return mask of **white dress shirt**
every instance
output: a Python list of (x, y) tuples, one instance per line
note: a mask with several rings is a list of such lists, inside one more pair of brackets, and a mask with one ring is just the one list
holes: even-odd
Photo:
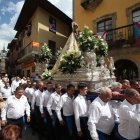
[(105, 103), (99, 98), (101, 97), (97, 97), (91, 104), (89, 108), (89, 113), (88, 126), (90, 133), (91, 136), (93, 140), (99, 140), (98, 133), (97, 135), (97, 130), (98, 130), (108, 135), (110, 134), (114, 126), (114, 114), (113, 116), (111, 108), (109, 104), (110, 103)]
[(73, 101), (74, 97), (72, 98), (69, 97), (67, 93), (65, 93), (65, 94), (61, 96), (58, 104), (56, 108), (56, 110), (59, 121), (62, 121), (61, 110), (62, 107), (63, 109), (63, 115), (66, 116), (72, 116), (74, 114), (73, 105)]
[(41, 97), (40, 100), (40, 111), (42, 115), (44, 113), (43, 108), (44, 107), (46, 107), (50, 97), (51, 93), (52, 92), (50, 92), (47, 90), (43, 92)]
[(126, 100), (125, 99), (120, 107), (119, 112), (120, 119), (120, 123), (118, 127), (119, 134), (123, 137), (130, 140), (140, 138), (140, 114), (136, 109), (136, 105), (133, 105), (131, 104)]
[(35, 106), (40, 106), (40, 99), (42, 98), (43, 94), (42, 95), (43, 91), (42, 93), (39, 89), (35, 91), (33, 95), (31, 105), (31, 107), (34, 111), (34, 106), (37, 105)]
[(52, 110), (56, 110), (56, 107), (60, 99), (60, 97), (61, 93), (60, 95), (55, 92), (51, 94), (49, 100), (47, 104), (47, 109), (50, 115), (51, 117), (52, 115)]
[(4, 87), (5, 86), (4, 82), (0, 79), (0, 88)]
[(18, 80), (14, 80), (11, 85), (12, 91), (12, 93), (14, 93), (17, 87), (20, 85), (21, 81), (22, 80), (16, 81)]
[(21, 84), (23, 84), (27, 83), (27, 80), (21, 79)]
[(2, 87), (1, 90), (2, 96), (3, 98), (7, 98), (12, 95), (11, 87), (7, 87), (9, 88)]
[(16, 95), (11, 95), (13, 96), (10, 96), (7, 100), (5, 104), (5, 106), (2, 110), (1, 115), (2, 120), (6, 120), (6, 117), (12, 119), (16, 119), (20, 118), (25, 115), (25, 110), (28, 117), (29, 115), (30, 117), (30, 107), (28, 103), (27, 99), (23, 94), (20, 99), (18, 99), (14, 96)]
[(73, 106), (74, 110), (75, 121), (78, 133), (80, 131), (81, 131), (80, 121), (80, 117), (87, 117), (88, 115), (88, 110), (89, 108), (88, 103), (85, 96), (83, 96), (79, 94), (75, 99), (73, 102)]
[(112, 100), (108, 102), (110, 103), (109, 104), (111, 105), (114, 115), (115, 119), (114, 117), (116, 123), (119, 123), (119, 108), (122, 102), (123, 101)]
[(28, 99), (28, 102), (31, 103), (32, 101), (33, 95), (35, 91), (35, 89), (31, 87), (32, 88), (27, 87), (25, 90), (25, 95)]

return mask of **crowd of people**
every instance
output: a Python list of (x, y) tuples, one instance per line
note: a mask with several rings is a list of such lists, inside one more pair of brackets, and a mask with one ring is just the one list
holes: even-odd
[(1, 131), (0, 138), (3, 140), (11, 140), (3, 137), (8, 137), (8, 131), (19, 131), (17, 135), (18, 139), (10, 139), (13, 140), (21, 140), (22, 138), (21, 132), (28, 126), (32, 130), (32, 134), (38, 134), (39, 140), (43, 139), (50, 140), (115, 140), (140, 140), (140, 96), (139, 92), (140, 88), (140, 83), (137, 81), (129, 82), (129, 80), (124, 80), (120, 82), (115, 82), (110, 85), (110, 87), (101, 87), (98, 91), (92, 93), (88, 91), (88, 85), (85, 83), (79, 83), (76, 88), (72, 83), (67, 85), (66, 89), (63, 88), (63, 85), (54, 81), (44, 81), (40, 80), (36, 81), (33, 81), (29, 78), (22, 77), (22, 79), (18, 77), (12, 78), (10, 84), (8, 77), (6, 76), (0, 79), (0, 106), (1, 114), (0, 125)]

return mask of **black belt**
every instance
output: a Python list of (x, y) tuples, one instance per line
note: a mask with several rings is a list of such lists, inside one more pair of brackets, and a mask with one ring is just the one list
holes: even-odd
[(8, 100), (6, 99), (8, 98), (3, 98), (4, 101)]
[(17, 119), (9, 118), (7, 118), (7, 120), (14, 121), (12, 122), (17, 121), (23, 119), (23, 116)]

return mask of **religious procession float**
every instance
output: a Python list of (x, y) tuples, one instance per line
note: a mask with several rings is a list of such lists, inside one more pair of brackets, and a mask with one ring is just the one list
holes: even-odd
[[(115, 70), (113, 58), (108, 56), (107, 53), (108, 49), (108, 45), (104, 39), (100, 36), (96, 35), (93, 35), (93, 33), (86, 25), (82, 31), (78, 31), (78, 26), (76, 23), (72, 23), (72, 26), (73, 30), (66, 43), (63, 49), (59, 50), (57, 55), (58, 55), (56, 63), (50, 71), (47, 68), (50, 60), (52, 56), (51, 52), (47, 44), (44, 44), (40, 50), (40, 52), (38, 55), (37, 60), (38, 64), (37, 69), (37, 73), (39, 70), (45, 69), (45, 70), (42, 75), (42, 79), (44, 77), (48, 79), (51, 78), (55, 81), (64, 85), (64, 87), (69, 83), (76, 85), (80, 82), (84, 82), (88, 83), (90, 92), (91, 91), (95, 91), (104, 86), (109, 86), (115, 81), (114, 70)], [(44, 63), (41, 66), (40, 63)], [(41, 67), (44, 66), (44, 68)]]

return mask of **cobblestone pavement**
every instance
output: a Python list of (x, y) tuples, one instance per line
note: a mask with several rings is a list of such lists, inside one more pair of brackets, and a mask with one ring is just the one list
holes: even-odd
[(38, 137), (38, 135), (37, 134), (33, 135), (30, 128), (28, 126), (25, 131), (24, 129), (22, 135), (23, 136), (23, 140), (39, 140)]

